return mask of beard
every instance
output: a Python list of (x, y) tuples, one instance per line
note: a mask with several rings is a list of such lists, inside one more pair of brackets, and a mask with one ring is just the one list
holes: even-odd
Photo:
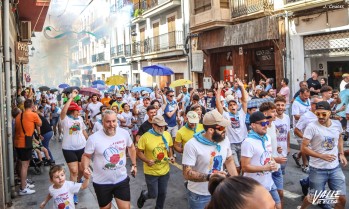
[(218, 143), (224, 140), (225, 136), (224, 132), (221, 134), (220, 134), (215, 130), (212, 136), (212, 139), (213, 141)]

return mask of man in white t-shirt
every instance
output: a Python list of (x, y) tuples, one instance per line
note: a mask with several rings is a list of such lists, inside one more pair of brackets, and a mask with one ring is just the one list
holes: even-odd
[(301, 88), (299, 91), (299, 96), (296, 97), (292, 105), (293, 126), (294, 127), (295, 127), (300, 117), (305, 113), (310, 110), (310, 99), (309, 101), (310, 94), (310, 90), (307, 88)]
[[(314, 204), (323, 205), (325, 202), (321, 200), (327, 201), (332, 199), (322, 198), (318, 198), (314, 197), (322, 192), (331, 193), (337, 198), (336, 201), (335, 208), (339, 208), (344, 209), (346, 202), (346, 185), (345, 178), (340, 163), (342, 163), (345, 167), (347, 163), (343, 150), (342, 127), (339, 121), (333, 120), (330, 119), (331, 111), (330, 105), (325, 101), (317, 102), (315, 114), (318, 118), (318, 120), (308, 125), (304, 132), (303, 137), (302, 152), (310, 156), (309, 163), (310, 170), (309, 177), (309, 193), (304, 199), (301, 208), (302, 209), (308, 208), (309, 205)], [(330, 191), (324, 191), (327, 182)]]
[(97, 100), (97, 95), (95, 94), (90, 98), (92, 98), (92, 102), (87, 105), (85, 114), (85, 118), (87, 125), (88, 123), (88, 117), (90, 113), (90, 120), (93, 124), (97, 121), (95, 117), (100, 111), (100, 108), (103, 104)]
[(201, 208), (203, 209), (210, 200), (211, 196), (208, 190), (208, 182), (214, 175), (227, 176), (227, 174), (224, 170), (224, 164), (229, 174), (234, 176), (238, 175), (235, 166), (231, 151), (229, 142), (225, 135), (226, 127), (230, 125), (230, 121), (226, 119), (215, 109), (205, 114), (203, 121), (205, 131), (194, 134), (194, 138), (190, 139), (185, 145), (184, 148), (182, 161), (183, 167), (183, 174), (185, 179), (188, 180), (188, 197), (189, 207), (194, 209)]
[[(231, 124), (227, 128), (227, 137), (230, 142), (235, 164), (237, 167), (238, 173), (240, 173), (240, 164), (241, 148), (241, 144), (247, 135), (247, 128), (245, 123), (247, 110), (247, 103), (248, 95), (244, 88), (244, 86), (241, 80), (237, 79), (236, 83), (240, 86), (242, 96), (241, 99), (241, 108), (239, 111), (239, 104), (237, 100), (230, 100), (228, 103), (228, 112), (225, 112), (222, 105), (220, 96), (216, 97), (216, 105), (217, 109), (223, 116), (225, 118), (229, 120)], [(219, 95), (222, 90), (224, 86), (223, 82), (218, 84), (218, 88), (215, 95)]]
[(349, 83), (349, 74), (347, 73), (346, 73), (342, 75), (343, 80), (341, 81), (340, 86), (340, 91), (346, 90), (345, 89), (345, 85)]
[[(319, 96), (313, 96), (311, 99), (311, 109), (301, 116), (295, 128), (294, 129), (294, 134), (298, 137), (299, 137), (301, 143), (299, 144), (301, 145), (302, 144), (303, 134), (306, 127), (312, 122), (317, 120), (317, 118), (315, 114), (314, 115), (316, 108), (316, 104), (321, 101), (323, 100), (318, 97)], [(309, 169), (308, 165), (308, 161), (307, 157), (304, 153), (300, 151), (301, 152), (295, 153), (292, 156), (296, 163), (300, 168), (301, 166), (304, 173), (308, 173)], [(302, 159), (303, 165), (300, 165), (299, 160), (301, 157)], [(301, 146), (300, 146), (300, 150), (301, 150)]]
[(281, 208), (281, 201), (272, 177), (272, 172), (279, 171), (274, 160), (272, 157), (272, 151), (271, 138), (267, 134), (267, 127), (269, 123), (267, 120), (265, 115), (261, 112), (257, 111), (250, 116), (250, 121), (252, 130), (248, 134), (246, 139), (242, 142), (241, 151), (241, 161), (242, 171), (244, 172), (244, 176), (246, 176), (254, 179), (264, 186), (270, 193), (274, 200), (276, 204), (276, 208), (279, 209)]
[(272, 151), (272, 156), (276, 163), (278, 170), (272, 173), (272, 178), (276, 187), (281, 201), (281, 205), (283, 205), (283, 177), (280, 164), (281, 165), (285, 165), (287, 161), (287, 157), (282, 156), (280, 153), (282, 152), (282, 148), (278, 147), (277, 136), (277, 131), (276, 127), (274, 123), (276, 118), (276, 105), (272, 102), (265, 102), (260, 105), (259, 110), (260, 111), (265, 115), (269, 123), (268, 126), (267, 130), (267, 134), (270, 138), (271, 139)]
[(126, 163), (126, 152), (127, 150), (131, 161), (131, 173), (134, 177), (137, 173), (136, 158), (136, 152), (135, 147), (129, 134), (127, 131), (117, 126), (117, 117), (115, 112), (111, 110), (106, 110), (103, 114), (102, 123), (103, 121), (103, 129), (98, 131), (89, 137), (86, 144), (85, 151), (82, 158), (82, 162), (83, 170), (87, 169), (90, 164), (90, 159), (93, 159), (93, 184), (100, 208), (111, 208), (111, 202), (114, 196), (118, 208), (130, 208), (130, 187), (129, 182), (130, 180), (127, 174)]

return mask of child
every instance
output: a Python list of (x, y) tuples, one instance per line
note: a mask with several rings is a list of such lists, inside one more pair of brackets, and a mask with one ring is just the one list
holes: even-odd
[(43, 209), (49, 200), (52, 198), (54, 199), (54, 204), (53, 209), (63, 209), (67, 208), (71, 209), (75, 209), (74, 201), (73, 199), (74, 193), (78, 193), (79, 189), (86, 189), (88, 186), (91, 173), (89, 169), (86, 169), (84, 172), (85, 181), (82, 183), (78, 183), (70, 181), (65, 181), (65, 172), (62, 166), (54, 165), (50, 170), (49, 174), (51, 183), (54, 184), (49, 187), (49, 193), (44, 201), (41, 203), (40, 208)]
[(44, 147), (43, 146), (40, 139), (38, 140), (34, 138), (33, 139), (33, 143), (32, 141), (33, 149), (37, 154), (39, 160), (39, 164), (41, 165), (43, 161), (42, 156), (43, 158), (41, 151), (44, 152), (46, 159), (44, 163), (45, 166), (50, 165), (51, 165), (51, 159), (49, 155), (48, 150)]

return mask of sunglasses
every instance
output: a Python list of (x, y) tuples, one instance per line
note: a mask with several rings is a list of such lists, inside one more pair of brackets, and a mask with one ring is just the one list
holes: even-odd
[(255, 123), (261, 125), (263, 127), (268, 126), (269, 125), (269, 121), (264, 121), (266, 122), (261, 122)]
[(316, 116), (318, 117), (322, 116), (323, 117), (327, 117), (328, 116), (330, 112), (315, 112)]
[(160, 128), (165, 128), (165, 126), (160, 126), (156, 124), (155, 125)]
[(174, 97), (174, 95), (167, 95), (170, 97)]
[(217, 126), (213, 129), (221, 131), (225, 131), (225, 127), (221, 126)]

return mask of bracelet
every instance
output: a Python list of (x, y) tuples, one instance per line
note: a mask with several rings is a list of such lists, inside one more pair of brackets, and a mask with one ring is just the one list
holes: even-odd
[(211, 174), (208, 174), (206, 178), (207, 181), (209, 181)]
[(132, 164), (129, 166), (133, 167), (137, 167), (136, 164)]

